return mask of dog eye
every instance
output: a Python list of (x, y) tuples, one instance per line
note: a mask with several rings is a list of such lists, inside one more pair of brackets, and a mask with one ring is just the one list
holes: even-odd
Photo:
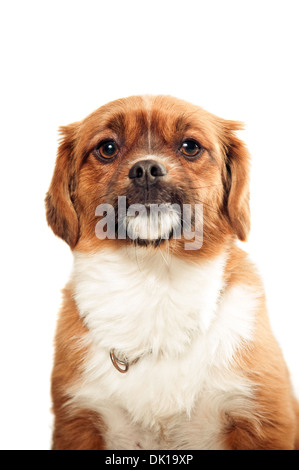
[(196, 141), (188, 139), (183, 142), (180, 148), (180, 152), (185, 156), (190, 157), (195, 157), (199, 155), (201, 153), (202, 149), (200, 145)]
[(108, 142), (101, 143), (96, 149), (96, 155), (102, 159), (106, 160), (110, 160), (117, 156), (118, 152), (119, 154), (119, 149), (117, 145), (114, 141), (106, 141)]

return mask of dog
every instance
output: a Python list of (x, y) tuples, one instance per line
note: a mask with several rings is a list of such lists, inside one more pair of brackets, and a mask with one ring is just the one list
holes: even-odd
[[(54, 424), (52, 450), (59, 450), (158, 450), (291, 450), (299, 447), (299, 407), (293, 393), (288, 371), (283, 356), (270, 328), (263, 285), (256, 268), (239, 245), (247, 239), (250, 228), (249, 185), (250, 156), (246, 147), (236, 134), (243, 126), (239, 122), (222, 119), (193, 104), (168, 96), (146, 96), (124, 98), (102, 106), (83, 120), (61, 128), (61, 138), (53, 177), (45, 200), (47, 220), (52, 230), (70, 246), (74, 259), (71, 277), (63, 292), (63, 302), (57, 326), (52, 384)], [(149, 213), (155, 208), (160, 210), (156, 218)]]

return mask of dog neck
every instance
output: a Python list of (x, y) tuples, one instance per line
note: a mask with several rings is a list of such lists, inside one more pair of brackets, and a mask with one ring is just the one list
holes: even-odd
[(80, 315), (90, 332), (95, 346), (106, 350), (108, 356), (113, 348), (116, 358), (126, 358), (128, 364), (150, 353), (155, 357), (177, 357), (189, 347), (194, 338), (208, 331), (215, 315), (219, 299), (224, 286), (223, 278), (227, 256), (225, 252), (211, 260), (198, 263), (183, 260), (156, 249), (140, 248), (131, 248), (115, 250), (106, 249), (93, 254), (74, 252), (74, 266), (73, 271), (74, 295)]

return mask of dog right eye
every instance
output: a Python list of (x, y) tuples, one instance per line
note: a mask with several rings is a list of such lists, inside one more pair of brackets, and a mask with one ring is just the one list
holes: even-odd
[(185, 156), (191, 158), (197, 157), (201, 152), (201, 146), (195, 141), (190, 139), (186, 139), (182, 144), (180, 148), (180, 152)]

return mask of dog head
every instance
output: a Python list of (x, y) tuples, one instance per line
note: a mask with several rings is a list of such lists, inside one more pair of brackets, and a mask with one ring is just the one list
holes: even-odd
[[(250, 226), (249, 199), (249, 156), (246, 148), (234, 133), (241, 128), (240, 123), (221, 119), (192, 104), (167, 96), (137, 96), (115, 101), (100, 108), (83, 120), (60, 129), (62, 137), (59, 147), (54, 174), (46, 199), (47, 219), (55, 234), (65, 240), (71, 247), (84, 251), (97, 250), (103, 243), (118, 246), (131, 243), (169, 249), (182, 254), (186, 241), (184, 232), (180, 231), (187, 217), (183, 208), (189, 208), (189, 228), (197, 235), (195, 207), (203, 207), (203, 221), (201, 225), (203, 243), (200, 250), (201, 254), (214, 252), (229, 239), (237, 237), (244, 242), (248, 234)], [(156, 220), (151, 213), (153, 208), (158, 209)], [(99, 236), (96, 227), (103, 229)], [(173, 236), (179, 232), (181, 236)]]

